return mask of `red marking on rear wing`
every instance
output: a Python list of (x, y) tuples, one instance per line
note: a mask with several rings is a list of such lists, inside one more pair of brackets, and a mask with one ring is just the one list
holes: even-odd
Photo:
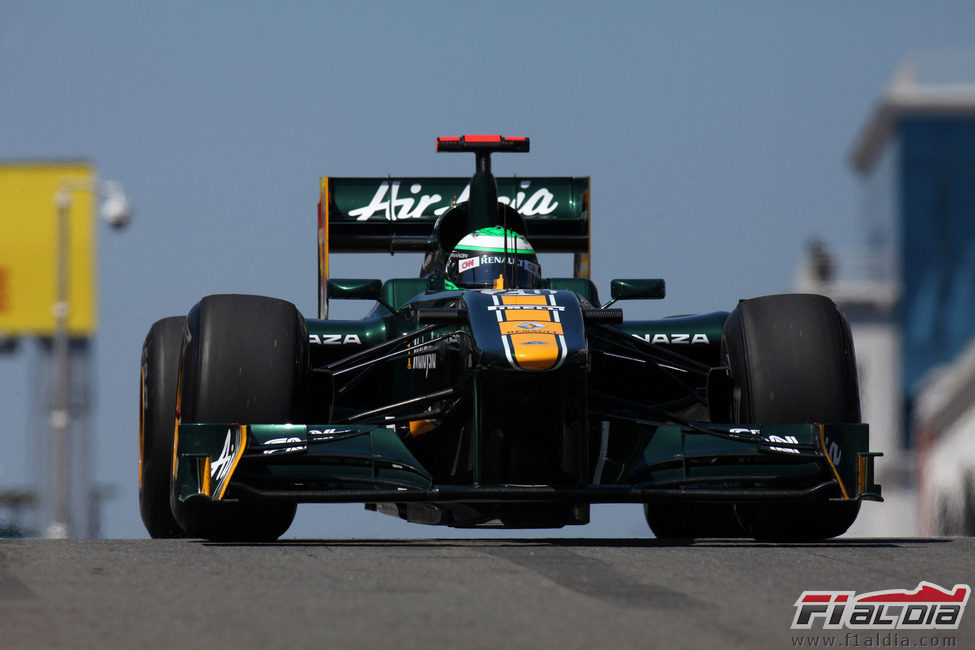
[(437, 137), (437, 152), (528, 152), (530, 148), (530, 140), (526, 137), (506, 137), (499, 135), (465, 135), (458, 137)]

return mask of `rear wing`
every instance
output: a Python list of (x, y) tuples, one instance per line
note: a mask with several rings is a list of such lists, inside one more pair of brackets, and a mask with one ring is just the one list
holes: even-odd
[[(455, 205), (468, 200), (471, 177), (424, 177), (350, 178), (325, 177), (321, 179), (318, 211), (319, 285), (320, 317), (324, 318), (330, 252), (373, 252), (428, 251), (431, 245), (430, 237), (437, 219)], [(589, 177), (498, 177), (498, 201), (515, 209), (525, 221), (526, 236), (537, 252), (574, 253), (574, 277), (588, 278), (590, 250)]]

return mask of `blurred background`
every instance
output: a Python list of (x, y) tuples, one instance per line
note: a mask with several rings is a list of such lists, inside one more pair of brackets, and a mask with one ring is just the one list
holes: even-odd
[[(0, 536), (145, 537), (138, 509), (138, 378), (141, 343), (154, 320), (183, 313), (206, 293), (260, 293), (290, 300), (308, 317), (317, 311), (316, 206), (320, 176), (465, 176), (471, 161), (433, 153), (435, 136), (485, 132), (531, 137), (531, 154), (494, 157), (496, 175), (592, 176), (592, 278), (603, 293), (616, 277), (666, 277), (666, 300), (625, 306), (628, 318), (733, 309), (737, 299), (795, 290), (824, 292), (840, 302), (855, 329), (864, 406), (888, 503), (865, 505), (851, 535), (975, 534), (975, 354), (968, 347), (975, 325), (975, 10), (973, 2), (545, 2), (166, 2), (5, 0), (0, 6), (0, 474)], [(350, 506), (302, 506), (288, 537), (441, 537), (473, 533), (409, 524)], [(639, 506), (600, 506), (589, 526), (540, 534), (607, 537), (650, 536)], [(342, 256), (333, 261), (333, 276), (386, 277), (417, 272), (418, 256)], [(57, 300), (58, 250), (70, 252), (69, 289)], [(543, 260), (545, 275), (571, 275), (570, 260)], [(48, 324), (39, 328), (21, 320), (27, 303)], [(67, 431), (68, 449), (51, 448), (51, 431)], [(50, 460), (66, 454), (70, 470), (53, 473)]]

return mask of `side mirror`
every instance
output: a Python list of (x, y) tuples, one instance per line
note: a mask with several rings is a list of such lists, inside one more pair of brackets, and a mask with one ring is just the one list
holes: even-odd
[(611, 281), (611, 296), (614, 302), (618, 300), (647, 299), (665, 299), (666, 291), (664, 279), (615, 279)]
[(379, 301), (381, 297), (382, 285), (382, 281), (377, 279), (328, 279), (327, 292), (329, 298), (340, 299), (351, 299), (374, 300)]

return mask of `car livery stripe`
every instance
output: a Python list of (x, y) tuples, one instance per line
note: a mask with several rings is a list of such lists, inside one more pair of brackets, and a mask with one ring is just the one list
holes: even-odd
[(835, 477), (839, 486), (844, 500), (849, 500), (850, 497), (837, 468), (832, 459), (826, 444), (825, 435), (825, 429), (824, 425), (820, 424), (818, 425), (819, 433), (819, 439), (820, 445), (827, 463)]
[(858, 465), (858, 490), (857, 494), (861, 495), (867, 492), (868, 457), (859, 453), (857, 457)]
[[(523, 295), (494, 294), (493, 298), (495, 306), (502, 307), (493, 311), (497, 314), (499, 329), (506, 356), (512, 367), (525, 370), (553, 370), (559, 367), (566, 357), (567, 348), (558, 309), (551, 309), (555, 305), (555, 296), (551, 294)], [(514, 309), (507, 309), (503, 307), (518, 307)]]
[(138, 483), (140, 491), (143, 489), (143, 469), (145, 460), (144, 457), (144, 439), (146, 398), (145, 367), (143, 364), (140, 368), (140, 394), (139, 417), (139, 464)]
[(212, 482), (211, 478), (212, 466), (210, 456), (206, 456), (198, 459), (198, 468), (197, 470), (200, 477), (201, 485), (200, 492), (205, 495), (212, 498)]
[[(175, 480), (177, 476), (178, 464), (179, 427), (181, 423), (181, 406), (182, 384), (182, 372), (180, 372), (177, 381), (173, 442), (172, 460), (171, 467), (171, 480)], [(183, 352), (181, 351), (179, 365), (182, 370), (184, 357)]]

